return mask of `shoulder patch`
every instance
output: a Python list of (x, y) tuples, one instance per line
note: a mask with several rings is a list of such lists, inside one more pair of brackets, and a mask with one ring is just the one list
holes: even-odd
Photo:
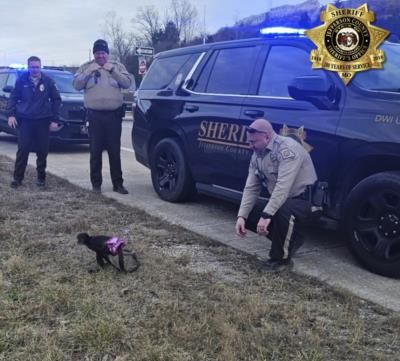
[(282, 157), (284, 159), (291, 159), (295, 158), (295, 153), (288, 148), (285, 148), (281, 150), (280, 149), (279, 153)]

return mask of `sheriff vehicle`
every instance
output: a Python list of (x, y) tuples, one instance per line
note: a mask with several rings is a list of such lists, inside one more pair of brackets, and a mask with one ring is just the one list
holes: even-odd
[(393, 277), (400, 277), (400, 73), (397, 68), (400, 63), (400, 44), (385, 42), (381, 47), (387, 59), (383, 69), (359, 72), (347, 87), (335, 72), (311, 68), (310, 53), (316, 46), (305, 36), (282, 34), (260, 38), (208, 44), (172, 50), (157, 54), (138, 90), (132, 133), (133, 146), (137, 160), (151, 169), (151, 179), (155, 190), (162, 199), (172, 202), (188, 200), (197, 191), (239, 202), (246, 178), (251, 154), (246, 137), (246, 128), (255, 118), (264, 117), (272, 123), (276, 132), (287, 134), (300, 128), (304, 145), (309, 150), (317, 171), (319, 180), (329, 182), (330, 206), (325, 209), (324, 216), (336, 221), (338, 229), (342, 231), (352, 253), (362, 265), (376, 273)]

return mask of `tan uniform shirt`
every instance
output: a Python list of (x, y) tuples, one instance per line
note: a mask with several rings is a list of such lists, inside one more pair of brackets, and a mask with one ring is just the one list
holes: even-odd
[(288, 198), (295, 197), (303, 193), (308, 185), (314, 184), (317, 179), (316, 173), (309, 153), (305, 150), (301, 144), (290, 138), (281, 136), (274, 134), (266, 149), (266, 153), (262, 156), (258, 156), (255, 152), (250, 160), (249, 172), (244, 191), (238, 215), (246, 219), (254, 206), (261, 191), (263, 183), (267, 187), (270, 197), (264, 211), (273, 216)]
[(114, 66), (113, 72), (111, 73), (103, 69), (99, 69), (101, 76), (96, 78), (94, 71), (93, 73), (88, 73), (87, 68), (95, 61), (93, 61), (87, 62), (80, 67), (74, 76), (73, 85), (75, 89), (80, 90), (84, 89), (84, 103), (86, 108), (96, 110), (114, 110), (122, 106), (123, 102), (123, 97), (121, 89), (126, 89), (130, 87), (132, 81), (124, 65), (118, 62), (110, 61)]

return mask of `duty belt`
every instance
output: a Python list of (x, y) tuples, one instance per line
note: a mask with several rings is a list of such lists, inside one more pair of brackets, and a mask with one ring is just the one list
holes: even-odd
[(294, 197), (291, 198), (295, 199), (298, 199), (307, 200), (311, 202), (313, 193), (313, 185), (309, 185), (305, 188), (304, 192)]
[(93, 109), (87, 108), (88, 113), (89, 112), (98, 113), (115, 113), (119, 111), (121, 111), (121, 107), (119, 107), (119, 108), (111, 110), (109, 109), (102, 109), (104, 110), (97, 109)]

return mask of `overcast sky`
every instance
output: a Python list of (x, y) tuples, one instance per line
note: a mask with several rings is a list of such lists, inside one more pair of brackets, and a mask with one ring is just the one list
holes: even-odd
[[(132, 24), (131, 19), (135, 17), (138, 7), (149, 5), (156, 5), (162, 17), (171, 0), (22, 0), (0, 0), (1, 17), (0, 24), (0, 65), (7, 65), (13, 63), (26, 63), (26, 58), (33, 54), (41, 57), (43, 65), (78, 65), (87, 60), (94, 40), (103, 37), (103, 31), (102, 26), (105, 22), (107, 13), (114, 11), (118, 17), (122, 17), (125, 30), (132, 30)], [(201, 23), (203, 23), (203, 14), (205, 13), (206, 32), (211, 33), (223, 26), (232, 25), (238, 19), (268, 11), (272, 7), (287, 4), (295, 4), (303, 2), (302, 0), (192, 0), (199, 12)], [(321, 4), (326, 4), (327, 0), (320, 0)]]

